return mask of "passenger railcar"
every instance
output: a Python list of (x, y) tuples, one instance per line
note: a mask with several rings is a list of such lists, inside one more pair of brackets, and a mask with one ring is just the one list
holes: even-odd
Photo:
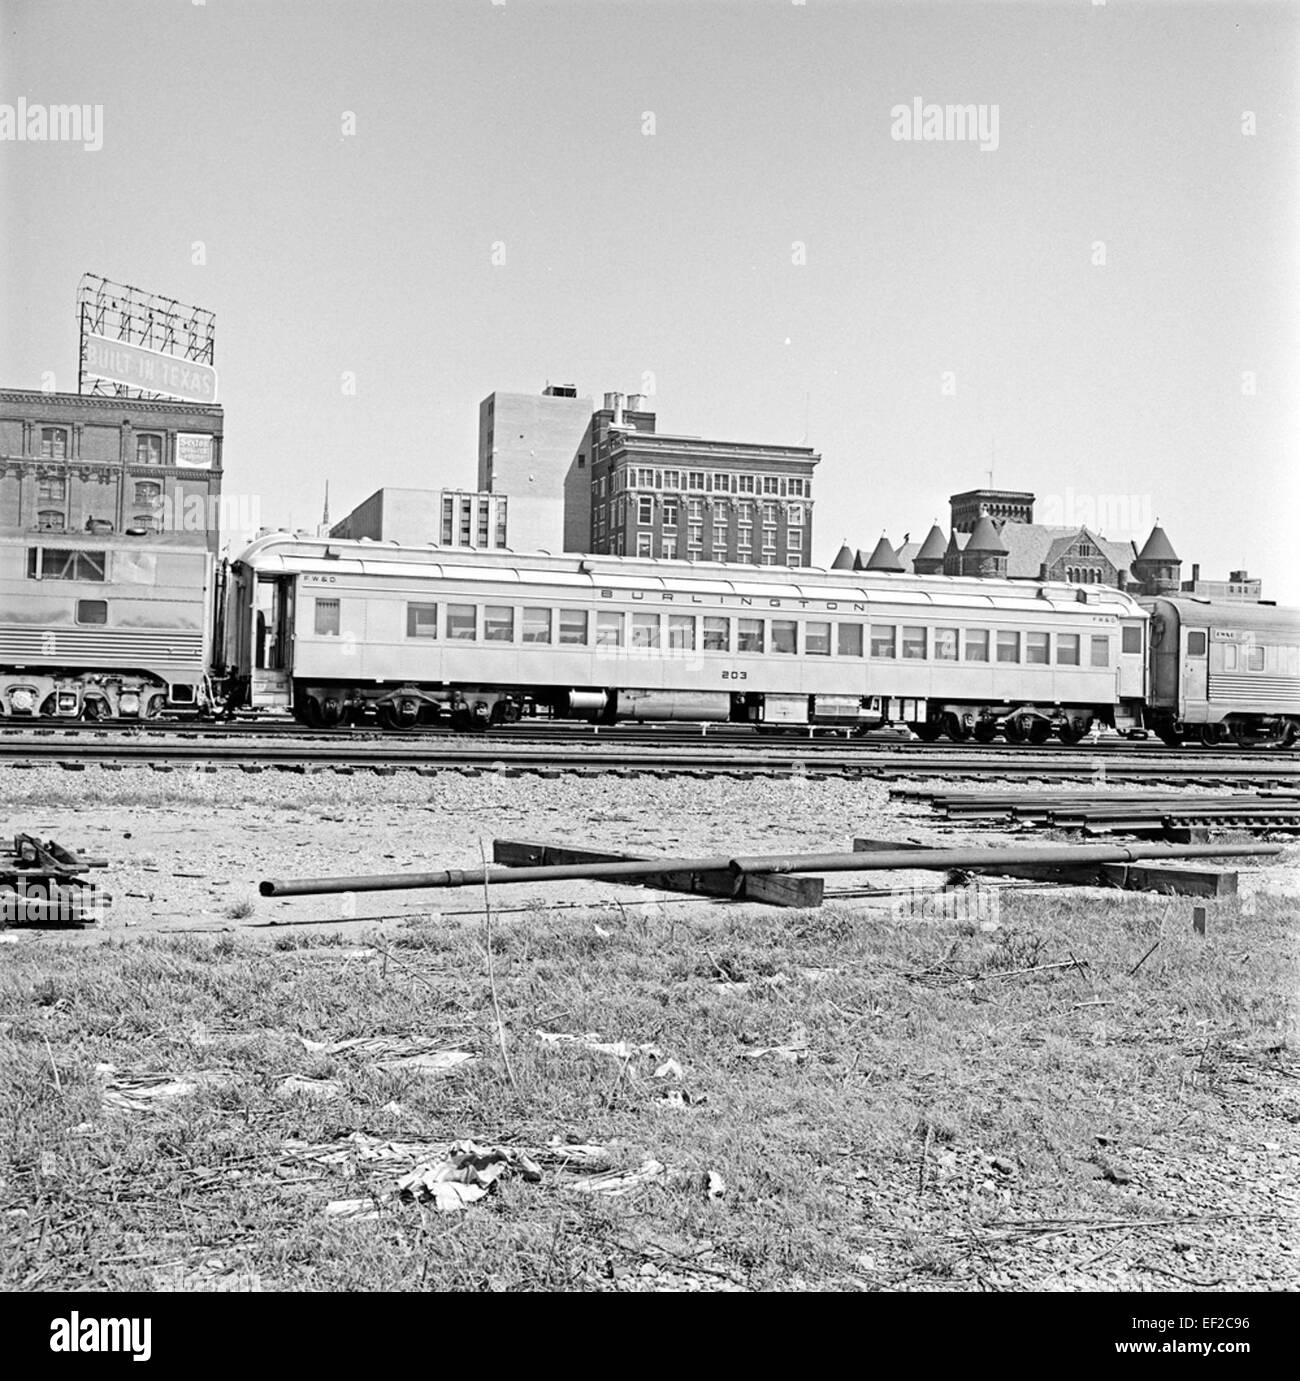
[(194, 712), (207, 708), (211, 636), (210, 604), (213, 564), (207, 550), (160, 535), (133, 536), (59, 532), (0, 536), (0, 718), (151, 718), (167, 710)]
[(1165, 742), (1175, 746), (1189, 740), (1214, 745), (1231, 743), (1293, 746), (1300, 737), (1300, 612), (1269, 604), (1217, 603), (1191, 597), (1158, 596), (1141, 600), (1151, 614), (1151, 681), (1147, 714), (1148, 723)]
[(993, 738), (1077, 741), (1092, 724), (1140, 724), (1146, 688), (1146, 610), (1119, 590), (1041, 582), (725, 566), (616, 558), (486, 553), (273, 534), (257, 541), (232, 565), (227, 594), (225, 656), (230, 704), (285, 709), (314, 725), (339, 725), (371, 712), (393, 729), (447, 716), (463, 728), (507, 721), (540, 709), (563, 718), (739, 720), (771, 729), (830, 724), (866, 727), (888, 721), (910, 724), (922, 737)]

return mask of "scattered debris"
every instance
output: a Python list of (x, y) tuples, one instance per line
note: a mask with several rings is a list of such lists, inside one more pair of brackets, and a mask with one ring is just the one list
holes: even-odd
[(727, 1191), (727, 1186), (722, 1176), (717, 1171), (709, 1171), (707, 1177), (707, 1195), (709, 1199), (715, 1200), (723, 1198)]
[(102, 1063), (95, 1066), (95, 1072), (102, 1079), (101, 1102), (106, 1109), (137, 1112), (153, 1111), (160, 1104), (172, 1099), (193, 1094), (202, 1086), (218, 1087), (238, 1078), (234, 1071), (210, 1070), (181, 1074), (150, 1072), (120, 1075), (113, 1064)]
[(535, 1033), (542, 1044), (550, 1046), (577, 1045), (595, 1052), (605, 1054), (622, 1061), (629, 1077), (636, 1078), (639, 1070), (631, 1062), (638, 1057), (659, 1061), (664, 1059), (662, 1050), (652, 1044), (633, 1045), (627, 1041), (602, 1042), (597, 1033), (591, 1032), (580, 1034), (546, 1032), (539, 1029)]
[(650, 1184), (664, 1181), (667, 1176), (666, 1166), (656, 1160), (648, 1159), (634, 1172), (612, 1172), (578, 1181), (571, 1187), (577, 1192), (602, 1194), (612, 1196), (618, 1196), (633, 1192)]
[(672, 1077), (679, 1080), (684, 1077), (684, 1070), (681, 1064), (675, 1059), (670, 1058), (657, 1068), (654, 1075), (656, 1079)]
[(790, 1063), (799, 1063), (807, 1059), (809, 1053), (807, 1028), (802, 1024), (797, 1022), (791, 1029), (786, 1043), (782, 1045), (756, 1047), (744, 1049), (737, 1053), (743, 1058), (758, 1059), (768, 1055), (773, 1055), (783, 1061)]
[(277, 1096), (283, 1098), (291, 1097), (297, 1093), (312, 1097), (331, 1098), (340, 1095), (343, 1086), (336, 1080), (295, 1075), (290, 1075), (280, 1081), (276, 1090)]

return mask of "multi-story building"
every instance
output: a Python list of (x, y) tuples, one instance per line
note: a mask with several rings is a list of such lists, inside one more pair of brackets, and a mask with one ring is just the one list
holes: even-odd
[(116, 533), (136, 536), (163, 533), (217, 553), (221, 527), (223, 412), (221, 406), (139, 398), (0, 389), (0, 528), (13, 531)]
[(631, 395), (624, 409), (622, 394), (606, 394), (606, 406), (592, 418), (591, 527), (589, 548), (591, 553), (766, 565), (803, 566), (810, 564), (812, 545), (812, 474), (821, 457), (812, 448), (709, 440), (654, 431), (655, 416), (639, 395)]
[(478, 489), (485, 493), (508, 496), (512, 502), (512, 540), (516, 550), (587, 551), (590, 531), (590, 434), (593, 412), (591, 399), (578, 396), (575, 386), (549, 384), (541, 395), (494, 392), (480, 403), (479, 423)]
[(505, 495), (452, 489), (434, 490), (387, 487), (376, 491), (328, 531), (330, 536), (355, 540), (364, 538), (414, 545), (432, 544), (481, 549), (503, 549), (509, 546), (509, 500)]

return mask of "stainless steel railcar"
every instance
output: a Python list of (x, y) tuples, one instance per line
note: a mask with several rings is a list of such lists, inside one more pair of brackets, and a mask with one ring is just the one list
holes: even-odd
[(167, 537), (56, 533), (0, 536), (0, 718), (150, 718), (167, 710), (195, 712), (207, 707), (211, 635), (210, 605), (213, 565), (208, 551)]
[(1151, 682), (1147, 715), (1149, 725), (1171, 746), (1190, 740), (1213, 745), (1240, 743), (1294, 745), (1300, 737), (1300, 612), (1269, 604), (1217, 603), (1192, 597), (1157, 596), (1141, 600), (1151, 614)]
[(231, 705), (287, 709), (314, 724), (336, 725), (372, 712), (393, 729), (444, 716), (465, 727), (510, 720), (539, 708), (567, 718), (743, 720), (766, 728), (906, 722), (924, 737), (1046, 739), (1077, 741), (1092, 723), (1140, 724), (1146, 687), (1146, 611), (1119, 590), (1038, 582), (740, 567), (614, 558), (483, 553), (275, 534), (258, 540), (231, 566), (224, 655)]

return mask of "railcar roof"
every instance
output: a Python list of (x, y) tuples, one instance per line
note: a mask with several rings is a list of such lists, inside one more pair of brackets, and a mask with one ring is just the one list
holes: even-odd
[(1149, 607), (1166, 604), (1175, 608), (1181, 622), (1213, 628), (1273, 629), (1300, 630), (1300, 609), (1281, 607), (1272, 604), (1220, 601), (1172, 596), (1145, 597), (1141, 602)]
[(515, 552), (308, 537), (281, 532), (258, 538), (235, 562), (259, 571), (346, 573), (421, 578), (436, 576), (471, 581), (588, 588), (601, 582), (619, 589), (790, 599), (849, 600), (923, 606), (1077, 610), (1081, 604), (1123, 617), (1146, 618), (1146, 611), (1129, 595), (1113, 587), (1052, 582), (859, 571), (829, 571), (816, 567), (759, 567), (734, 563), (679, 562), (625, 557)]

